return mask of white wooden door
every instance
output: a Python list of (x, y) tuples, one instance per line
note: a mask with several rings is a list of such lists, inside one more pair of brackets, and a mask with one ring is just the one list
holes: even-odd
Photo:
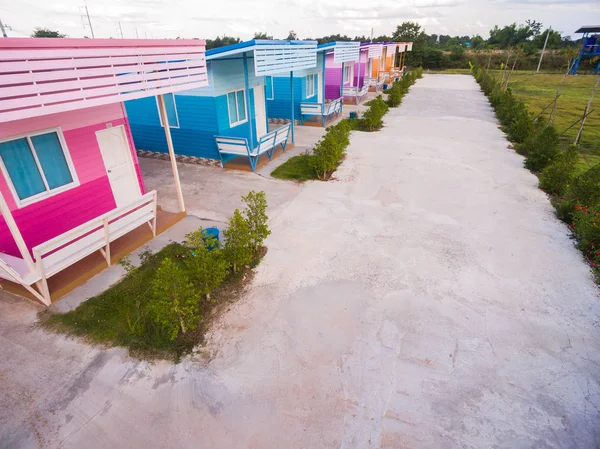
[(267, 125), (266, 112), (265, 101), (264, 86), (260, 85), (253, 88), (254, 94), (254, 103), (256, 126), (256, 138), (259, 138), (267, 133)]
[(117, 207), (125, 206), (141, 196), (139, 185), (135, 172), (132, 158), (125, 131), (123, 126), (117, 126), (95, 132), (99, 144), (102, 156)]
[(318, 103), (323, 103), (323, 94), (322, 73), (318, 72), (317, 75), (318, 83), (317, 81), (318, 97)]

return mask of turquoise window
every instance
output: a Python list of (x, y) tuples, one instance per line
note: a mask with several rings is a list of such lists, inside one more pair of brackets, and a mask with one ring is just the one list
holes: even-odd
[(246, 106), (244, 90), (240, 90), (236, 91), (227, 93), (227, 99), (230, 125), (236, 125), (243, 122), (247, 120), (246, 110)]
[(33, 196), (59, 188), (72, 183), (74, 179), (57, 132), (51, 132), (30, 136), (0, 143), (0, 156), (19, 199), (24, 200)]
[[(163, 95), (168, 124), (170, 128), (179, 128), (179, 123), (176, 105), (174, 94), (170, 93)], [(162, 117), (160, 113), (160, 108), (159, 111), (159, 117), (161, 122), (161, 126), (165, 126), (162, 122)], [(158, 102), (157, 105), (158, 108)]]

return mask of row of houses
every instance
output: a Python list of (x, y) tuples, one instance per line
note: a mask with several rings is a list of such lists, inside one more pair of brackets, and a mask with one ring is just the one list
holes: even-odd
[(156, 192), (146, 190), (138, 159), (138, 150), (168, 154), (181, 213), (186, 211), (176, 163), (177, 155), (193, 157), (222, 167), (235, 158), (246, 157), (254, 170), (261, 154), (271, 154), (275, 147), (293, 144), (296, 125), (305, 124), (324, 126), (342, 110), (344, 103), (362, 101), (369, 90), (376, 91), (403, 74), (405, 53), (411, 50), (411, 43), (373, 43), (337, 42), (321, 45), (313, 41), (256, 40), (207, 51), (202, 40), (22, 39), (0, 39), (0, 262), (0, 277), (47, 305), (51, 303), (50, 278), (99, 253), (107, 266), (115, 262), (110, 245), (144, 225), (156, 236), (158, 212)]

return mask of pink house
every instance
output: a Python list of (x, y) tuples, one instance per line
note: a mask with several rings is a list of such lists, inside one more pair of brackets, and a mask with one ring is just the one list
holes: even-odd
[[(20, 284), (43, 303), (51, 304), (47, 279), (98, 250), (110, 265), (110, 243), (145, 223), (156, 233), (156, 192), (146, 192), (133, 143), (123, 101), (156, 96), (163, 123), (168, 123), (169, 102), (175, 92), (208, 85), (205, 57), (205, 41), (195, 40), (32, 39), (31, 39), (7, 38), (0, 41), (0, 277)], [(169, 130), (166, 126), (165, 133), (171, 155), (172, 167), (181, 211), (185, 211)]]

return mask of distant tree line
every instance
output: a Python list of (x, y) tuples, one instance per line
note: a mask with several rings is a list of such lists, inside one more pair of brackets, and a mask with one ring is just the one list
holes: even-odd
[[(479, 35), (452, 36), (440, 34), (427, 34), (418, 23), (409, 21), (399, 24), (391, 35), (382, 35), (372, 38), (365, 36), (351, 36), (336, 34), (319, 37), (301, 37), (307, 40), (315, 40), (320, 44), (337, 41), (374, 42), (396, 42), (400, 41), (413, 42), (413, 48), (407, 57), (406, 63), (410, 66), (422, 66), (427, 69), (437, 69), (467, 66), (467, 59), (482, 58), (481, 53), (492, 54), (492, 61), (500, 66), (502, 58), (501, 54), (506, 51), (518, 52), (520, 56), (520, 68), (527, 69), (536, 64), (536, 60), (548, 37), (546, 49), (553, 51), (545, 60), (546, 68), (559, 69), (569, 58), (562, 57), (562, 53), (571, 54), (573, 48), (580, 45), (580, 41), (574, 41), (568, 36), (563, 36), (560, 32), (549, 28), (544, 29), (542, 23), (535, 20), (527, 20), (525, 24), (511, 24), (503, 27), (495, 26), (489, 31), (489, 38), (485, 39)], [(206, 39), (206, 48), (210, 49), (240, 43), (241, 38), (224, 35), (211, 39)], [(38, 27), (31, 36), (36, 37), (66, 37), (60, 32)], [(266, 32), (261, 31), (254, 34), (254, 39), (275, 39)], [(291, 29), (287, 36), (275, 37), (290, 40), (302, 39)]]

